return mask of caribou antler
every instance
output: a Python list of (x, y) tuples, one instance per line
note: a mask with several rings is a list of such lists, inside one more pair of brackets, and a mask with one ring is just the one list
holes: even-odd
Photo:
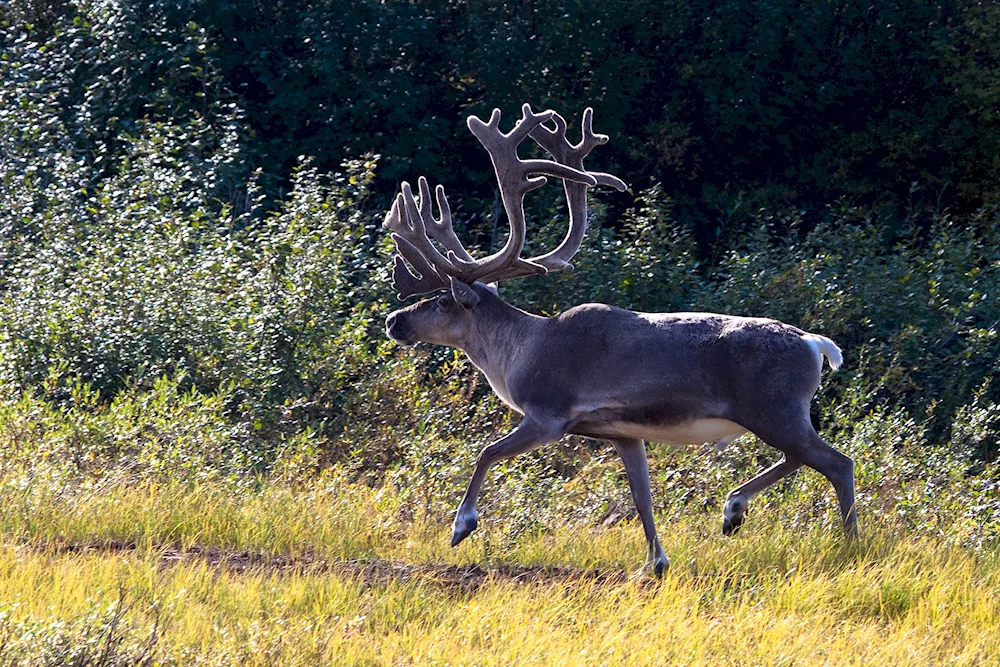
[[(495, 108), (488, 123), (472, 115), (467, 120), (468, 127), (490, 154), (511, 231), (502, 249), (482, 259), (474, 259), (461, 244), (453, 230), (450, 210), (442, 185), (436, 188), (440, 219), (433, 218), (429, 186), (422, 176), (418, 181), (419, 199), (415, 198), (408, 183), (402, 183), (401, 190), (385, 219), (384, 226), (391, 231), (399, 253), (394, 267), (393, 282), (401, 299), (447, 287), (451, 277), (470, 285), (477, 280), (488, 282), (556, 271), (572, 270), (569, 259), (579, 249), (586, 226), (586, 187), (604, 183), (623, 190), (626, 184), (610, 174), (585, 172), (582, 159), (596, 146), (606, 142), (607, 137), (592, 132), (592, 110), (588, 108), (584, 114), (583, 140), (574, 146), (565, 139), (566, 123), (557, 113), (548, 110), (535, 114), (527, 103), (522, 108), (522, 117), (509, 133), (499, 130), (500, 111)], [(552, 252), (530, 259), (521, 258), (526, 231), (523, 201), (525, 194), (546, 184), (545, 174), (563, 180), (570, 212), (570, 229), (564, 241)], [(519, 159), (517, 146), (530, 136), (549, 153), (555, 160)], [(551, 119), (556, 124), (555, 132), (542, 124)], [(444, 254), (432, 243), (431, 238), (444, 246)]]
[[(594, 134), (592, 126), (593, 109), (589, 107), (583, 113), (581, 141), (575, 145), (566, 138), (567, 124), (557, 112), (551, 117), (557, 129), (551, 130), (544, 125), (537, 126), (530, 134), (531, 138), (559, 163), (584, 172), (583, 161), (595, 147), (608, 142), (608, 135)], [(569, 228), (563, 241), (552, 251), (526, 260), (528, 266), (543, 266), (547, 272), (572, 271), (573, 267), (569, 260), (578, 252), (585, 234), (587, 223), (586, 185), (563, 179), (569, 214)], [(627, 186), (621, 179), (603, 172), (585, 172), (596, 179), (597, 184), (609, 186), (622, 192)], [(516, 267), (494, 278), (497, 281), (532, 275), (526, 272), (519, 272)]]

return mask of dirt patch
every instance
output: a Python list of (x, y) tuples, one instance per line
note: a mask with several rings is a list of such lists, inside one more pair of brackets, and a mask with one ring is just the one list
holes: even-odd
[[(416, 580), (444, 587), (473, 592), (485, 583), (505, 583), (517, 585), (530, 585), (577, 582), (610, 587), (634, 580), (645, 586), (655, 585), (655, 580), (644, 576), (637, 577), (623, 570), (611, 570), (509, 565), (459, 565), (436, 563), (414, 564), (378, 558), (350, 560), (324, 559), (306, 555), (290, 557), (243, 550), (227, 550), (211, 546), (194, 545), (183, 549), (175, 547), (152, 548), (164, 568), (181, 563), (203, 562), (211, 567), (235, 573), (271, 573), (286, 574), (309, 573), (330, 573), (355, 578), (367, 585)], [(133, 543), (122, 541), (109, 541), (92, 543), (24, 544), (18, 548), (61, 554), (135, 553), (140, 549)]]

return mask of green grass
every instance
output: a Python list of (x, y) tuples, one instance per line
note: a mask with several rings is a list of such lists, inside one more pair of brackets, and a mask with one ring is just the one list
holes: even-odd
[[(735, 539), (721, 537), (715, 513), (695, 512), (660, 519), (660, 532), (673, 567), (660, 582), (637, 572), (645, 551), (639, 526), (629, 520), (608, 528), (572, 525), (522, 534), (515, 544), (499, 548), (502, 517), (485, 516), (481, 530), (456, 550), (447, 547), (447, 517), (419, 516), (400, 504), (391, 488), (374, 490), (331, 477), (295, 487), (276, 484), (241, 493), (216, 482), (190, 486), (145, 483), (92, 490), (7, 493), (0, 504), (0, 526), (6, 545), (0, 551), (0, 599), (7, 605), (0, 661), (29, 664), (66, 661), (66, 651), (95, 646), (92, 664), (130, 664), (155, 637), (151, 654), (159, 664), (625, 664), (990, 664), (1000, 662), (1000, 564), (995, 550), (968, 550), (945, 538), (907, 536), (877, 516), (866, 517), (866, 538), (860, 548), (846, 545), (828, 517), (803, 526), (781, 511), (794, 497), (772, 503), (773, 513), (757, 513)], [(117, 604), (124, 609), (114, 632), (108, 631)]]

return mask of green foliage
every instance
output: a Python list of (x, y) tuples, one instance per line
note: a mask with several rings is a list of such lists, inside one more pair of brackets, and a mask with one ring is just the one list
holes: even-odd
[[(754, 500), (754, 521), (739, 550), (709, 540), (724, 493), (779, 458), (766, 444), (747, 436), (725, 450), (649, 446), (655, 511), (675, 530), (676, 573), (663, 594), (691, 598), (677, 607), (679, 627), (691, 628), (691, 609), (702, 609), (708, 638), (721, 612), (760, 611), (759, 589), (775, 590), (776, 619), (822, 607), (818, 627), (900, 620), (897, 643), (912, 657), (911, 621), (941, 630), (939, 611), (981, 589), (1000, 536), (1000, 280), (997, 3), (628, 2), (608, 7), (557, 0), (510, 5), (479, 2), (135, 2), (131, 0), (15, 0), (0, 6), (0, 523), (8, 547), (9, 591), (73, 581), (50, 607), (34, 594), (0, 606), (0, 662), (15, 664), (186, 664), (195, 660), (280, 662), (302, 638), (304, 664), (341, 651), (356, 633), (369, 660), (373, 627), (410, 628), (428, 606), (424, 592), (454, 612), (447, 565), (398, 589), (399, 561), (630, 567), (643, 546), (622, 465), (608, 445), (576, 437), (493, 466), (480, 503), (484, 525), (458, 550), (446, 551), (444, 525), (461, 496), (476, 453), (517, 421), (462, 354), (436, 347), (400, 350), (381, 330), (395, 304), (388, 282), (393, 245), (379, 225), (386, 192), (422, 172), (450, 187), (460, 234), (474, 246), (502, 244), (505, 224), (487, 202), (490, 163), (464, 129), (463, 117), (499, 106), (508, 114), (524, 100), (573, 113), (591, 103), (613, 142), (588, 165), (617, 172), (636, 184), (629, 194), (592, 196), (588, 235), (571, 272), (504, 283), (503, 296), (520, 307), (549, 316), (590, 300), (646, 311), (699, 310), (773, 317), (831, 337), (845, 349), (845, 367), (825, 376), (815, 404), (824, 437), (855, 460), (866, 553), (836, 547), (838, 517), (826, 479), (803, 469)], [(555, 185), (529, 197), (529, 252), (550, 250), (565, 234), (566, 217)], [(86, 576), (137, 580), (138, 608), (92, 588)], [(160, 634), (161, 584), (178, 573), (175, 602), (173, 626)], [(135, 548), (141, 559), (115, 557), (116, 569), (72, 548)], [(318, 559), (350, 559), (360, 578), (349, 581)], [(76, 559), (91, 561), (101, 576), (55, 571)], [(501, 616), (461, 614), (478, 632)], [(311, 578), (321, 583), (298, 600), (288, 590)], [(493, 606), (509, 611), (520, 578)], [(987, 594), (975, 617), (994, 619)], [(968, 615), (947, 622), (965, 633)], [(922, 576), (950, 568), (952, 580)]]
[(999, 126), (995, 110), (998, 52), (990, 35), (1000, 16), (995, 3), (836, 3), (735, 1), (670, 4), (630, 1), (610, 12), (594, 4), (554, 0), (511, 6), (478, 2), (385, 3), (324, 1), (302, 10), (251, 2), (199, 3), (199, 18), (220, 44), (238, 43), (241, 49), (220, 48), (219, 69), (234, 90), (247, 89), (246, 102), (270, 157), (287, 166), (295, 143), (313, 141), (322, 155), (356, 154), (373, 148), (388, 156), (386, 176), (392, 180), (417, 172), (465, 182), (468, 165), (486, 162), (460, 129), (463, 114), (516, 109), (524, 99), (565, 109), (597, 106), (602, 129), (616, 136), (616, 169), (631, 179), (654, 175), (683, 196), (688, 212), (711, 232), (716, 221), (691, 209), (697, 200), (723, 211), (741, 191), (758, 203), (820, 203), (841, 193), (871, 201), (905, 197), (914, 181), (921, 186), (919, 206), (990, 201), (998, 182), (992, 163)]
[[(1000, 7), (996, 2), (805, 2), (801, 0), (662, 3), (630, 0), (610, 12), (604, 6), (567, 0), (544, 0), (514, 5), (474, 1), (417, 3), (327, 0), (302, 5), (241, 0), (156, 3), (131, 0), (14, 0), (2, 9), (5, 89), (13, 80), (42, 89), (53, 113), (42, 118), (9, 96), (0, 107), (47, 155), (65, 155), (69, 148), (95, 168), (85, 187), (113, 172), (125, 145), (147, 120), (185, 124), (197, 118), (223, 136), (239, 126), (243, 151), (214, 174), (217, 198), (244, 206), (240, 184), (252, 166), (261, 169), (258, 181), (272, 201), (280, 200), (302, 153), (314, 155), (320, 172), (334, 171), (344, 161), (372, 151), (385, 156), (378, 193), (387, 194), (399, 179), (424, 174), (449, 185), (475, 214), (488, 195), (489, 160), (464, 129), (464, 116), (500, 107), (510, 115), (526, 100), (576, 116), (588, 104), (596, 107), (599, 129), (613, 136), (613, 148), (598, 152), (591, 161), (641, 186), (660, 181), (677, 202), (677, 217), (693, 231), (704, 252), (753, 225), (758, 209), (803, 211), (810, 226), (823, 217), (825, 203), (837, 198), (926, 221), (950, 208), (963, 214), (997, 202), (1000, 135), (1000, 50), (996, 38)], [(53, 120), (62, 125), (66, 142), (51, 133)]]
[[(21, 174), (41, 181), (42, 188), (65, 173), (67, 159), (87, 168), (75, 171), (72, 190), (84, 196), (105, 177), (115, 174), (130, 145), (126, 137), (141, 135), (148, 124), (169, 121), (177, 126), (197, 128), (197, 134), (185, 137), (184, 151), (192, 155), (208, 155), (218, 147), (233, 144), (239, 113), (214, 71), (205, 30), (156, 4), (83, 0), (79, 2), (15, 3), (10, 12), (17, 22), (0, 21), (2, 90), (4, 165), (18, 167)], [(244, 178), (243, 157), (229, 149), (227, 158), (188, 175), (217, 196), (224, 196)], [(49, 158), (39, 162), (39, 154)]]
[[(583, 302), (605, 302), (632, 309), (650, 311), (667, 311), (688, 308), (706, 283), (699, 277), (694, 241), (689, 231), (673, 218), (673, 201), (665, 195), (661, 186), (657, 185), (640, 192), (621, 218), (620, 231), (601, 223), (607, 211), (599, 200), (592, 199), (587, 238), (573, 260), (574, 272), (513, 283), (502, 287), (503, 295), (528, 310), (552, 314)], [(529, 253), (542, 253), (556, 246), (566, 231), (567, 220), (563, 211), (556, 210), (538, 233), (528, 238)]]
[(1000, 302), (995, 287), (1000, 281), (998, 236), (1000, 220), (995, 211), (982, 214), (976, 223), (985, 233), (974, 233), (946, 215), (937, 220), (926, 234), (915, 228), (890, 251), (886, 251), (873, 223), (855, 220), (859, 211), (844, 208), (834, 220), (804, 235), (796, 234), (794, 221), (782, 221), (778, 229), (792, 228), (792, 235), (777, 233), (773, 219), (766, 217), (742, 250), (733, 251), (718, 267), (725, 279), (715, 284), (706, 307), (722, 312), (771, 316), (832, 337), (844, 348), (849, 368), (856, 367), (868, 379), (856, 398), (871, 405), (886, 401), (905, 406), (915, 415), (936, 411), (935, 435), (942, 436), (955, 409), (970, 399), (972, 391), (998, 370), (997, 323), (1000, 319)]
[[(321, 176), (305, 164), (297, 171), (284, 208), (251, 223), (253, 211), (242, 216), (211, 212), (210, 183), (197, 187), (192, 173), (213, 162), (189, 156), (184, 147), (198, 135), (176, 127), (151, 125), (133, 141), (118, 173), (101, 181), (79, 211), (74, 192), (48, 186), (43, 211), (11, 220), (27, 232), (9, 236), (0, 312), (8, 325), (0, 336), (0, 373), (7, 382), (22, 389), (38, 386), (51, 367), (61, 363), (66, 374), (89, 383), (110, 396), (131, 376), (136, 380), (183, 372), (202, 390), (230, 381), (246, 389), (250, 408), (282, 398), (299, 385), (316, 386), (335, 370), (322, 371), (325, 345), (338, 333), (354, 303), (378, 301), (384, 264), (373, 237), (374, 219), (361, 209), (376, 159), (347, 162), (343, 175)], [(4, 190), (14, 206), (24, 192)]]

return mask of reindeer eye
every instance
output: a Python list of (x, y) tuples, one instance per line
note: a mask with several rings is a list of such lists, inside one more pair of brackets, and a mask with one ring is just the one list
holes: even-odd
[(454, 303), (451, 297), (447, 295), (441, 295), (438, 299), (438, 307), (443, 310), (450, 309)]

